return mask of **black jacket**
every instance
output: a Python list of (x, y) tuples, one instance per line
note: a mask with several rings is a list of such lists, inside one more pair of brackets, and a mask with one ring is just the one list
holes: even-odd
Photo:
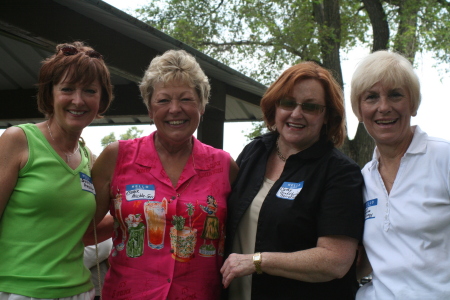
[[(362, 236), (363, 226), (363, 203), (362, 194), (363, 178), (358, 165), (335, 148), (331, 142), (321, 139), (309, 148), (289, 157), (280, 178), (276, 181), (266, 197), (260, 211), (256, 237), (255, 252), (292, 252), (316, 247), (318, 237), (329, 235), (345, 235), (359, 240)], [(240, 170), (228, 202), (228, 216), (226, 254), (230, 254), (233, 242), (240, 220), (258, 192), (263, 182), (268, 157), (275, 145), (277, 133), (269, 133), (257, 138), (244, 148), (237, 160)], [(321, 283), (309, 283), (266, 274), (258, 275), (254, 274), (252, 280), (252, 299), (354, 299), (358, 285), (356, 280), (355, 263), (344, 278)]]

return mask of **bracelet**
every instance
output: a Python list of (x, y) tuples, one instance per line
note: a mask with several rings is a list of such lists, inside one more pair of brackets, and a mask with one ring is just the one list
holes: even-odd
[(258, 252), (253, 255), (253, 261), (256, 271), (257, 274), (261, 274), (263, 273), (261, 268), (262, 258), (262, 254), (259, 252)]

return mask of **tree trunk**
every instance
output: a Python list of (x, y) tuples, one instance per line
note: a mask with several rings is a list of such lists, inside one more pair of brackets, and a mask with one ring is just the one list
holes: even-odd
[(351, 158), (362, 168), (363, 168), (365, 164), (371, 160), (375, 146), (374, 140), (372, 138), (367, 132), (363, 124), (364, 123), (359, 123), (356, 134), (353, 140), (348, 140), (348, 135), (344, 143), (344, 144), (340, 150), (345, 154)]
[(373, 45), (372, 52), (380, 50), (388, 49), (389, 37), (389, 26), (387, 18), (382, 5), (381, 1), (377, 0), (362, 0), (362, 1), (371, 21), (373, 33)]
[(321, 33), (319, 33), (323, 66), (332, 72), (336, 80), (337, 80), (341, 87), (343, 87), (343, 82), (342, 71), (340, 61), (340, 48), (341, 30), (340, 7), (340, 1), (336, 0), (323, 0), (321, 3), (317, 2), (313, 2), (314, 17), (319, 26)]
[(394, 50), (403, 54), (413, 63), (414, 63), (415, 54), (418, 50), (417, 43), (417, 35), (416, 33), (417, 29), (418, 13), (420, 6), (420, 1), (414, 0), (399, 0), (399, 7), (398, 11), (399, 23), (398, 30), (395, 39), (394, 46)]
[[(323, 66), (333, 72), (335, 77), (339, 84), (343, 87), (342, 73), (339, 54), (341, 33), (340, 29), (341, 25), (340, 14), (340, 2), (336, 0), (323, 0), (325, 1), (313, 3), (314, 15), (315, 20), (326, 33), (321, 35), (321, 47)], [(373, 140), (368, 134), (361, 122), (358, 127), (354, 140), (349, 140), (347, 136), (341, 151), (354, 160), (362, 168), (367, 162), (371, 160), (373, 151), (375, 145)], [(377, 33), (377, 43), (384, 46), (375, 50), (387, 48), (389, 37), (389, 30), (387, 21), (383, 10), (379, 1), (368, 1), (369, 4), (379, 4), (380, 7), (373, 14), (374, 20), (371, 19), (374, 29)]]
[[(362, 1), (371, 21), (373, 34), (373, 43), (372, 52), (380, 50), (388, 49), (389, 37), (389, 26), (388, 21), (380, 0), (362, 0)], [(341, 151), (354, 160), (361, 168), (372, 159), (373, 152), (375, 145), (374, 141), (367, 132), (363, 124), (361, 122), (358, 126), (356, 134), (353, 140), (348, 140), (348, 135), (342, 147)]]

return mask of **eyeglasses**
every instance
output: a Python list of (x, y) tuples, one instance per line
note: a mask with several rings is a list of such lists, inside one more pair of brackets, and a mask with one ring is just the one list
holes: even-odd
[[(70, 56), (78, 54), (80, 52), (77, 48), (72, 46), (67, 45), (62, 47), (61, 47), (58, 52), (60, 51), (66, 56)], [(82, 53), (92, 58), (103, 59), (103, 56), (98, 52), (94, 50), (89, 50)]]
[(278, 100), (278, 106), (283, 109), (289, 111), (293, 111), (297, 106), (301, 106), (303, 112), (307, 114), (313, 115), (317, 115), (323, 112), (326, 107), (322, 105), (313, 103), (298, 103), (295, 101), (296, 100), (283, 98), (283, 99)]

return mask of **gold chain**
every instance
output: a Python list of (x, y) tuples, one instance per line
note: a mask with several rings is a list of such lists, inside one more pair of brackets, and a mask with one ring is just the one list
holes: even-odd
[(76, 154), (80, 147), (80, 143), (78, 141), (77, 146), (77, 147), (75, 151), (73, 153), (69, 154), (68, 154), (61, 148), (53, 137), (51, 130), (50, 131), (49, 121), (46, 122), (49, 133), (51, 138), (55, 143), (60, 150), (65, 154), (67, 163), (71, 162), (70, 161), (70, 157)]
[(184, 193), (188, 186), (189, 186), (192, 179), (192, 176), (188, 181), (187, 185), (185, 186), (183, 190), (179, 193), (177, 193), (177, 197), (179, 198), (180, 197), (182, 193)]
[(287, 162), (285, 161), (287, 160), (285, 156), (284, 157), (280, 151), (278, 143), (279, 137), (279, 135), (276, 141), (276, 147), (277, 155), (283, 162)]

